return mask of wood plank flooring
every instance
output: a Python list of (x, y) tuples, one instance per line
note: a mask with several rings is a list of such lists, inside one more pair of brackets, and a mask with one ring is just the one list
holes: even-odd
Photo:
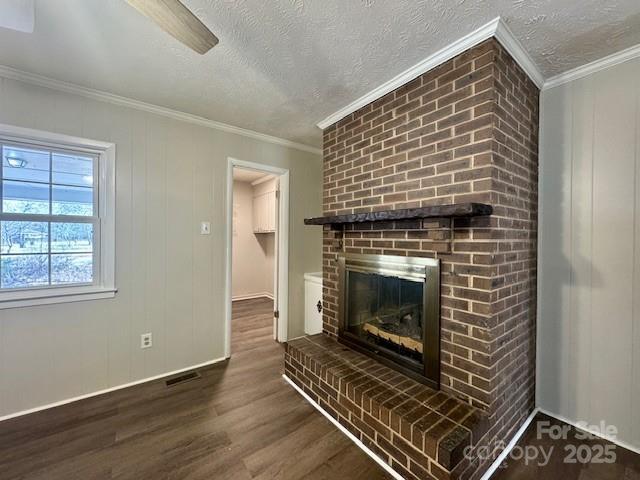
[(0, 423), (0, 480), (186, 479), (246, 480), (253, 479), (388, 479), (388, 475), (282, 380), (283, 347), (272, 340), (272, 301), (257, 299), (233, 303), (232, 360), (200, 371), (203, 378), (167, 388), (162, 380), (153, 382)]
[[(577, 430), (558, 420), (543, 414), (538, 413), (502, 467), (492, 476), (492, 480), (531, 480), (550, 479), (573, 480), (640, 480), (640, 455), (599, 438), (585, 438), (584, 434), (579, 435)], [(557, 438), (561, 428), (567, 428), (565, 438)], [(553, 437), (547, 433), (552, 425), (556, 430)], [(613, 454), (607, 458), (607, 450)], [(607, 463), (603, 460), (614, 460)]]
[[(184, 480), (236, 480), (299, 479), (324, 480), (354, 479), (371, 480), (391, 478), (288, 385), (282, 380), (283, 348), (272, 340), (272, 301), (258, 299), (234, 302), (232, 346), (233, 357), (230, 361), (201, 370), (202, 378), (168, 388), (161, 380), (0, 423), (0, 480)], [(640, 456), (618, 447), (616, 464), (563, 464), (565, 442), (535, 439), (535, 421), (520, 442), (521, 446), (555, 446), (555, 453), (548, 466), (541, 467), (535, 462), (511, 460), (493, 477), (497, 480), (555, 478), (566, 480), (626, 479), (640, 480)]]

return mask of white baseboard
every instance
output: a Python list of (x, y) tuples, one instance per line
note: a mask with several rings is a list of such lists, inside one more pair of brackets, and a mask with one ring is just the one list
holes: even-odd
[[(283, 374), (283, 378), (314, 407), (327, 418), (343, 433), (348, 437), (361, 449), (381, 466), (386, 471), (398, 480), (403, 480), (402, 476), (396, 472), (386, 463), (377, 456), (350, 432), (332, 417), (328, 413), (289, 378)], [(536, 407), (513, 437), (505, 449), (492, 464), (482, 477), (481, 480), (488, 480), (495, 472), (509, 453), (517, 443), (528, 427), (539, 410)]]
[[(537, 406), (530, 414), (514, 435), (506, 447), (500, 454), (487, 470), (481, 478), (481, 480), (489, 480), (519, 441), (529, 427), (536, 415), (541, 413), (572, 426), (577, 429), (584, 431), (635, 453), (640, 454), (640, 448), (635, 447), (625, 442), (602, 434), (596, 431), (588, 429), (577, 425), (577, 422), (556, 414), (547, 411)], [(391, 469), (391, 467), (378, 457), (357, 438), (331, 416), (318, 404), (289, 378), (283, 374), (284, 379), (313, 406), (328, 419), (342, 432), (349, 438), (361, 449), (381, 466), (386, 471), (398, 480), (402, 480), (402, 477), (396, 472)]]
[(14, 418), (49, 409), (93, 397), (152, 381), (181, 373), (187, 371), (215, 364), (226, 360), (225, 356), (212, 360), (203, 363), (164, 373), (125, 384), (98, 391), (40, 406), (10, 414), (0, 417), (0, 422)]
[(237, 301), (253, 299), (262, 298), (267, 298), (271, 300), (275, 299), (274, 298), (272, 294), (267, 292), (261, 292), (259, 293), (249, 294), (233, 296), (231, 301)]
[(629, 450), (634, 453), (640, 454), (640, 448), (629, 444), (625, 442), (592, 429), (585, 428), (584, 426), (579, 426), (577, 421), (569, 419), (561, 415), (550, 412), (542, 408), (538, 408), (539, 412), (549, 416), (572, 426), (577, 429), (581, 430), (602, 439), (610, 442), (622, 448)]
[(305, 334), (298, 336), (293, 338), (287, 339), (287, 342), (290, 342), (299, 339), (304, 338), (308, 336), (309, 335), (305, 333)]
[(505, 449), (495, 461), (480, 480), (489, 480), (502, 463), (532, 422), (537, 413), (541, 413), (567, 424), (579, 430), (584, 431), (595, 436), (603, 439), (637, 454), (640, 454), (640, 449), (624, 442), (591, 429), (587, 429), (582, 426), (577, 425), (577, 422), (557, 414), (552, 413), (537, 406), (524, 423), (516, 433)]
[(540, 410), (536, 407), (527, 418), (512, 438), (505, 448), (491, 465), (481, 478), (481, 480), (489, 480), (505, 459), (520, 439), (527, 429), (533, 420), (535, 416)]
[(372, 451), (367, 447), (356, 437), (338, 422), (319, 405), (289, 378), (283, 374), (283, 378), (302, 396), (344, 434), (358, 446), (362, 450), (377, 463), (396, 480), (404, 480), (402, 476), (396, 472), (385, 462), (381, 459)]

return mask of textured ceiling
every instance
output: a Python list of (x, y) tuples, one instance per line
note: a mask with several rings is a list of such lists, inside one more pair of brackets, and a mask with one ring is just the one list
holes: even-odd
[(220, 44), (204, 56), (199, 56), (171, 38), (121, 0), (36, 0), (36, 21), (33, 35), (0, 28), (0, 64), (128, 97), (310, 145), (320, 146), (321, 138), (317, 122), (500, 14), (546, 76), (552, 76), (640, 42), (640, 0), (441, 0), (419, 1), (395, 0), (182, 0), (220, 37)]

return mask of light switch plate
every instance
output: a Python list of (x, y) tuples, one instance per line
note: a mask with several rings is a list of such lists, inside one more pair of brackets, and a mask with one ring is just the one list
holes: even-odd
[(200, 231), (201, 235), (209, 235), (211, 231), (211, 227), (210, 222), (208, 222), (202, 221), (200, 227)]

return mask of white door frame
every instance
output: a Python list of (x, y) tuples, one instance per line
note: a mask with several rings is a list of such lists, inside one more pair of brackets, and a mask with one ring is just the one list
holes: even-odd
[(273, 174), (279, 176), (280, 190), (278, 206), (278, 221), (277, 230), (278, 234), (277, 257), (276, 279), (278, 283), (277, 296), (276, 300), (279, 312), (277, 335), (278, 342), (286, 342), (288, 333), (288, 298), (289, 222), (289, 170), (260, 163), (246, 161), (228, 157), (227, 164), (226, 199), (225, 272), (226, 276), (225, 289), (225, 357), (229, 358), (231, 354), (232, 289), (233, 216), (233, 168), (238, 167)]

